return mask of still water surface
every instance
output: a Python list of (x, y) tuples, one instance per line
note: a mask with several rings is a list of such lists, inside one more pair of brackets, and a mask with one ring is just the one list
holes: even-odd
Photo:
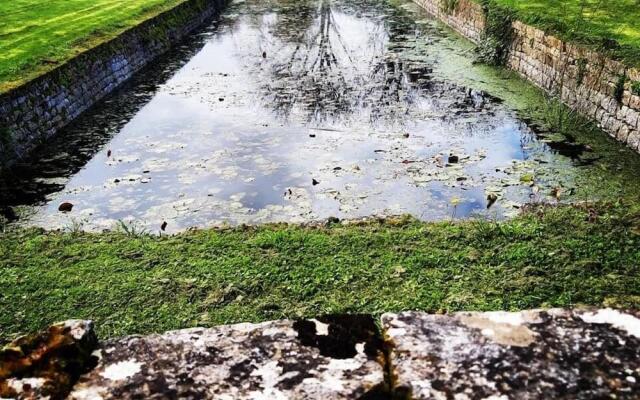
[[(293, 0), (272, 2), (256, 1), (235, 2), (212, 24), (73, 125), (42, 152), (40, 163), (20, 169), (4, 183), (10, 189), (3, 191), (4, 213), (23, 224), (55, 228), (109, 229), (121, 223), (156, 232), (164, 221), (168, 232), (216, 225), (280, 221), (303, 222), (331, 217), (350, 218), (374, 215), (411, 214), (426, 221), (475, 216), (502, 218), (517, 212), (522, 203), (551, 199), (554, 186), (572, 187), (572, 177), (581, 168), (576, 159), (553, 150), (496, 98), (433, 71), (456, 70), (444, 53), (473, 58), (467, 48), (457, 48), (450, 32), (424, 14), (410, 12), (411, 6), (380, 1)], [(74, 204), (70, 214), (57, 211), (62, 201)], [(487, 198), (498, 198), (489, 208)]]

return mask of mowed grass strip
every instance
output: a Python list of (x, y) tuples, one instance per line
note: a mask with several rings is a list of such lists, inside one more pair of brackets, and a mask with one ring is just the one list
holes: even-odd
[(496, 4), (514, 10), (518, 19), (549, 32), (557, 35), (566, 40), (584, 44), (595, 49), (608, 49), (611, 54), (633, 66), (640, 67), (640, 1), (636, 0), (476, 0)]
[(580, 305), (640, 307), (640, 215), (623, 205), (605, 205), (593, 207), (540, 208), (504, 223), (482, 221), (425, 223), (406, 218), (383, 223), (318, 227), (275, 225), (224, 230), (206, 230), (165, 237), (115, 234), (49, 233), (33, 230), (4, 233), (0, 238), (0, 342), (22, 333), (37, 331), (55, 321), (73, 318), (94, 319), (101, 338), (198, 326), (312, 316), (328, 313), (374, 313), (405, 310), (437, 312), (465, 310), (517, 310), (541, 307), (564, 307)]
[(0, 2), (0, 93), (7, 91), (49, 70), (80, 53), (116, 36), (123, 31), (149, 18), (174, 7), (186, 0), (9, 0)]

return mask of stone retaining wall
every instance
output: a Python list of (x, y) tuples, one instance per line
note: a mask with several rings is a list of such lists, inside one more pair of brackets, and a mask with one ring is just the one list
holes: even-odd
[(29, 153), (115, 89), (141, 69), (223, 8), (227, 0), (186, 0), (185, 2), (132, 28), (115, 38), (81, 54), (50, 72), (16, 89), (0, 95), (0, 168), (26, 157)]
[(464, 36), (477, 44), (482, 40), (486, 23), (486, 19), (481, 5), (472, 1), (466, 0), (451, 0), (448, 2), (444, 0), (414, 0), (414, 2)]
[[(507, 63), (509, 67), (548, 92), (557, 96), (567, 105), (593, 120), (606, 132), (635, 150), (640, 152), (640, 96), (633, 94), (631, 90), (631, 83), (640, 81), (640, 71), (608, 58), (599, 53), (564, 42), (538, 29), (517, 21), (513, 23), (514, 36)], [(622, 85), (621, 77), (628, 77), (627, 81)]]
[[(640, 153), (640, 93), (634, 93), (632, 87), (633, 82), (640, 86), (640, 69), (627, 67), (622, 63), (608, 58), (604, 55), (561, 40), (534, 27), (515, 20), (513, 24), (513, 37), (507, 59), (507, 66), (547, 92), (559, 98), (564, 103), (594, 121), (608, 134)], [(477, 43), (482, 40), (486, 23), (485, 13), (480, 5), (471, 0), (413, 0), (419, 5), (469, 39)], [(453, 10), (448, 4), (454, 4)]]

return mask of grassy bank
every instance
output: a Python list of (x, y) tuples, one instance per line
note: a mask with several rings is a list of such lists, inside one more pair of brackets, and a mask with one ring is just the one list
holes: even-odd
[(82, 52), (116, 36), (123, 31), (184, 1), (180, 0), (76, 0), (72, 1), (64, 0), (13, 0), (0, 2), (0, 94), (51, 69)]
[(554, 34), (568, 41), (579, 43), (598, 50), (605, 50), (614, 57), (626, 61), (629, 65), (640, 66), (640, 3), (636, 0), (617, 0), (613, 1), (591, 0), (477, 0), (491, 5), (497, 5), (508, 8), (513, 11), (519, 20)]
[(0, 342), (17, 334), (38, 330), (51, 322), (71, 318), (95, 319), (101, 337), (243, 321), (253, 321), (341, 312), (379, 312), (410, 309), (432, 311), (516, 309), (587, 304), (640, 307), (640, 214), (620, 204), (586, 207), (538, 208), (508, 222), (423, 223), (408, 219), (359, 225), (334, 225), (326, 227), (270, 226), (192, 232), (170, 237), (130, 236), (123, 234), (46, 233), (34, 230), (4, 233), (0, 239)]

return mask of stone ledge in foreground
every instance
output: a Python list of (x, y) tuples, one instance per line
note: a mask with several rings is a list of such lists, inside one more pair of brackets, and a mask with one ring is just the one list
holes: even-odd
[(640, 399), (640, 314), (606, 310), (573, 310), (528, 311), (517, 313), (496, 312), (492, 313), (461, 313), (451, 316), (431, 315), (413, 312), (387, 314), (382, 317), (383, 331), (392, 348), (388, 358), (395, 380), (394, 391), (398, 397), (416, 399), (489, 399), (496, 400), (519, 399)]
[(329, 316), (307, 321), (282, 321), (180, 330), (157, 335), (126, 337), (97, 343), (91, 321), (69, 321), (55, 325), (39, 334), (17, 340), (0, 352), (0, 397), (23, 399), (49, 398), (92, 399), (327, 399), (493, 399), (640, 399), (640, 313), (604, 310), (560, 310), (432, 315), (416, 312), (383, 315), (381, 334), (372, 317), (359, 315)]
[(196, 328), (143, 337), (128, 337), (103, 343), (95, 353), (99, 358), (97, 368), (81, 377), (68, 398), (77, 400), (162, 398), (219, 399), (350, 399), (365, 398), (383, 390), (384, 378), (381, 354), (378, 350), (376, 327), (372, 318), (367, 316), (326, 317), (319, 321), (280, 321), (257, 324), (241, 324), (208, 329)]

